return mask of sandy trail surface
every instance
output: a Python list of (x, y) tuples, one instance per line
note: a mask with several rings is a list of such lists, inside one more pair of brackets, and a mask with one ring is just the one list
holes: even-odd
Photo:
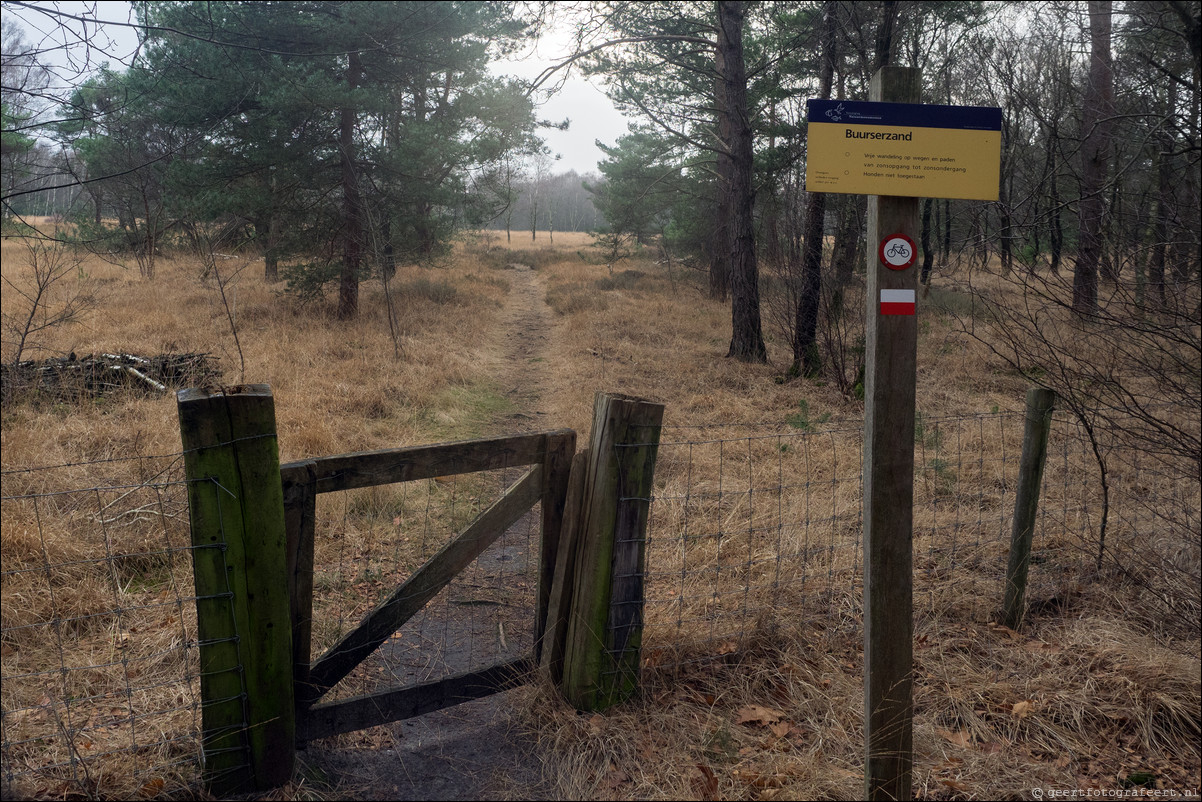
[[(540, 763), (532, 741), (517, 725), (514, 710), (519, 688), (421, 716), (313, 744), (300, 756), (325, 782), (351, 797), (366, 800), (483, 800), (552, 798), (542, 781)], [(496, 337), (500, 365), (494, 378), (513, 406), (492, 424), (493, 434), (515, 434), (551, 428), (539, 406), (548, 368), (546, 356), (551, 330), (551, 313), (545, 302), (542, 278), (528, 266), (514, 264), (505, 273), (511, 284)], [(438, 632), (443, 646), (436, 659), (445, 673), (473, 670), (468, 650), (457, 653), (454, 645), (482, 641), (481, 626), (496, 627), (495, 617), (483, 626), (473, 607), (431, 606), (421, 626)], [(479, 557), (472, 569), (494, 581), (537, 551), (537, 531), (532, 510), (505, 537)], [(421, 681), (422, 670), (431, 662), (430, 656), (398, 648), (388, 643), (372, 657), (388, 679), (380, 687), (401, 687)], [(533, 610), (530, 603), (506, 605), (500, 627), (507, 627), (514, 650), (529, 645), (523, 634), (532, 629)], [(503, 656), (508, 659), (520, 656), (517, 652)]]

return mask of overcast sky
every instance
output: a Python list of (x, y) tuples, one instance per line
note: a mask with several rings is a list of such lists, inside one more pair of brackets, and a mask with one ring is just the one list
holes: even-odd
[[(564, 86), (539, 108), (538, 118), (558, 122), (568, 118), (572, 123), (567, 131), (540, 130), (552, 153), (559, 156), (552, 171), (558, 173), (574, 170), (581, 174), (595, 171), (597, 162), (603, 155), (595, 145), (597, 139), (611, 145), (627, 131), (627, 123), (604, 94), (581, 77), (577, 71), (572, 71)], [(69, 57), (75, 68), (96, 67), (103, 61), (128, 63), (136, 48), (137, 40), (132, 28), (119, 25), (101, 25), (98, 37), (92, 37), (97, 49), (86, 54), (77, 46)], [(550, 30), (534, 48), (528, 48), (519, 60), (493, 65), (497, 74), (509, 74), (531, 80), (557, 58), (566, 54), (571, 31)], [(45, 2), (32, 4), (57, 8), (66, 13), (89, 18), (98, 22), (127, 23), (133, 22), (129, 4), (123, 0), (94, 0), (90, 2)], [(4, 13), (22, 20), (28, 42), (43, 50), (63, 44), (61, 31), (56, 30), (58, 19), (5, 4)], [(61, 83), (75, 82), (80, 70), (66, 65), (65, 50), (55, 51), (62, 60), (57, 71)], [(78, 32), (80, 23), (65, 21)]]
[[(554, 121), (571, 120), (568, 131), (546, 130), (540, 132), (553, 153), (561, 156), (553, 170), (558, 173), (573, 170), (581, 174), (596, 171), (596, 163), (604, 156), (594, 143), (599, 140), (610, 146), (627, 131), (627, 120), (620, 114), (602, 91), (581, 77), (578, 70), (571, 70), (562, 88), (539, 109), (539, 118)], [(548, 66), (559, 61), (570, 52), (571, 31), (551, 30), (538, 43), (517, 60), (495, 64), (494, 69), (500, 74), (509, 74), (528, 80), (534, 79)], [(556, 83), (553, 78), (547, 85)]]

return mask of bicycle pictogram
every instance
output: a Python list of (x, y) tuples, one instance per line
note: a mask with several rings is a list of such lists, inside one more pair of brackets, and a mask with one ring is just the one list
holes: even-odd
[(894, 270), (902, 270), (911, 266), (914, 262), (916, 250), (913, 240), (903, 234), (898, 233), (885, 238), (881, 242), (878, 252), (881, 262), (887, 267)]

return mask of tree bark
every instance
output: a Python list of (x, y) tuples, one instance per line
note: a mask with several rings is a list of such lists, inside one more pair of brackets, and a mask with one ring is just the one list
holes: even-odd
[(383, 241), (383, 255), (382, 274), (386, 280), (390, 280), (395, 276), (396, 270), (395, 251), (392, 234), (391, 217), (387, 210), (381, 210), (381, 215), (383, 219), (381, 226), (381, 237)]
[(725, 70), (726, 117), (730, 128), (729, 149), (732, 167), (730, 186), (731, 213), (730, 220), (730, 252), (732, 319), (732, 338), (727, 356), (750, 362), (767, 362), (767, 353), (762, 333), (758, 287), (758, 269), (755, 246), (753, 211), (754, 196), (753, 179), (753, 141), (747, 102), (747, 81), (743, 54), (742, 31), (745, 10), (743, 2), (718, 2), (719, 27), (718, 50), (722, 53)]
[[(799, 289), (794, 328), (792, 373), (811, 377), (817, 375), (821, 368), (816, 334), (821, 294), (821, 270), (825, 225), (826, 193), (808, 193), (808, 200), (804, 225), (804, 237), (801, 258), (801, 285)], [(830, 100), (834, 74), (836, 33), (834, 0), (826, 0), (823, 5), (822, 60), (820, 70), (819, 99)]]
[[(362, 202), (357, 181), (354, 131), (357, 115), (350, 97), (341, 110), (340, 143), (340, 155), (343, 195), (343, 250), (344, 256), (339, 289), (338, 318), (343, 319), (354, 318), (358, 313), (359, 275), (362, 257)], [(360, 64), (359, 53), (351, 53), (346, 76), (348, 95), (357, 87)]]
[(276, 178), (273, 174), (268, 180), (268, 188), (270, 195), (270, 201), (266, 210), (266, 219), (259, 218), (254, 221), (257, 235), (264, 235), (266, 239), (264, 250), (265, 280), (269, 282), (275, 282), (279, 280), (278, 269), (278, 244), (280, 236), (280, 221), (277, 206), (277, 183)]
[(931, 220), (933, 203), (932, 199), (928, 198), (923, 201), (921, 225), (921, 245), (923, 253), (923, 261), (920, 276), (920, 284), (929, 285), (934, 259), (934, 253), (931, 242)]
[(839, 219), (833, 246), (832, 261), (832, 273), (836, 292), (840, 293), (850, 279), (859, 263), (859, 248), (863, 235), (862, 222), (865, 216), (866, 196), (845, 196), (840, 202)]
[(1060, 201), (1058, 185), (1058, 169), (1056, 159), (1056, 149), (1058, 145), (1058, 128), (1051, 124), (1045, 133), (1045, 174), (1048, 182), (1049, 228), (1049, 270), (1054, 275), (1059, 275), (1063, 238), (1061, 222)]
[(880, 27), (878, 28), (875, 46), (876, 50), (876, 62), (873, 72), (892, 63), (893, 35), (898, 12), (897, 0), (884, 0), (882, 7), (882, 15)]
[[(1166, 262), (1169, 234), (1169, 221), (1172, 216), (1173, 199), (1171, 154), (1173, 143), (1171, 136), (1165, 132), (1161, 134), (1156, 156), (1156, 166), (1158, 181), (1158, 190), (1155, 217), (1153, 223), (1153, 248), (1148, 273), (1148, 288), (1153, 296), (1156, 304), (1163, 308), (1166, 300), (1165, 288)], [(1175, 84), (1170, 83), (1167, 107), (1171, 111), (1176, 104), (1177, 94)]]
[(278, 213), (273, 211), (267, 225), (267, 245), (265, 249), (265, 280), (269, 282), (275, 282), (279, 280), (278, 263), (278, 243), (280, 236), (280, 221)]
[(1014, 181), (1014, 163), (1013, 152), (1015, 133), (1011, 126), (1017, 127), (1017, 122), (1004, 116), (1002, 132), (1002, 156), (1000, 168), (1001, 176), (999, 201), (996, 207), (999, 215), (999, 252), (1002, 276), (1010, 276), (1013, 264), (1013, 233), (1011, 209)]
[(712, 299), (726, 301), (730, 286), (731, 264), (730, 220), (732, 213), (731, 185), (733, 168), (730, 150), (730, 116), (726, 80), (726, 53), (720, 42), (715, 52), (715, 81), (714, 96), (720, 145), (716, 156), (717, 194), (709, 276), (709, 295)]
[(942, 255), (945, 264), (950, 261), (952, 233), (952, 220), (950, 200), (944, 198), (943, 203), (943, 231), (941, 247)]
[[(762, 227), (762, 251), (766, 261), (774, 268), (780, 268), (782, 261), (782, 252), (780, 234), (780, 206), (777, 195), (778, 180), (774, 178), (766, 182), (762, 188), (765, 193), (760, 196)], [(772, 100), (769, 111), (769, 128), (768, 151), (774, 153), (776, 146), (776, 128), (778, 124), (776, 102)]]
[(1090, 66), (1083, 104), (1083, 158), (1079, 212), (1079, 243), (1074, 269), (1072, 308), (1077, 314), (1092, 315), (1098, 311), (1098, 273), (1102, 249), (1102, 229), (1105, 212), (1104, 186), (1107, 177), (1111, 135), (1113, 124), (1113, 68), (1111, 52), (1112, 0), (1089, 0), (1091, 51)]

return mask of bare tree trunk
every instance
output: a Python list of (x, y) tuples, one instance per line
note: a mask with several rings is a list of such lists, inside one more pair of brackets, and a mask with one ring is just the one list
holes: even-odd
[[(761, 189), (760, 202), (763, 223), (762, 234), (762, 249), (766, 262), (775, 269), (781, 267), (782, 253), (780, 234), (780, 205), (777, 195), (778, 180), (774, 179), (764, 183)], [(769, 111), (769, 137), (768, 146), (769, 152), (775, 152), (776, 142), (777, 110), (775, 100), (772, 100)]]
[(142, 264), (144, 265), (142, 272), (143, 277), (150, 279), (154, 278), (156, 251), (156, 235), (157, 221), (151, 214), (147, 193), (144, 187), (142, 196), (145, 218), (145, 258)]
[(1050, 206), (1049, 243), (1049, 267), (1052, 274), (1058, 276), (1060, 272), (1060, 268), (1063, 251), (1063, 233), (1057, 164), (1055, 160), (1055, 149), (1058, 143), (1058, 130), (1054, 127), (1049, 131), (1048, 158), (1048, 171), (1050, 178)]
[[(1172, 216), (1173, 199), (1171, 150), (1173, 146), (1172, 137), (1166, 132), (1162, 132), (1157, 150), (1156, 159), (1158, 182), (1158, 190), (1155, 217), (1153, 221), (1153, 242), (1151, 258), (1148, 270), (1148, 285), (1157, 305), (1163, 307), (1166, 300), (1165, 290), (1166, 262), (1169, 234), (1169, 221)], [(1170, 83), (1168, 106), (1170, 112), (1176, 104), (1177, 94), (1175, 84)]]
[(1002, 150), (1000, 194), (997, 207), (999, 218), (999, 252), (1002, 276), (1010, 276), (1013, 264), (1013, 232), (1011, 206), (1014, 182), (1014, 163), (1013, 152), (1015, 132), (1012, 127), (1017, 127), (1017, 122), (1003, 117)]
[(396, 270), (395, 251), (392, 233), (391, 216), (385, 209), (382, 213), (382, 228), (381, 235), (383, 242), (383, 258), (382, 273), (385, 280), (391, 280), (395, 275)]
[(1089, 0), (1091, 51), (1090, 68), (1083, 103), (1083, 158), (1079, 212), (1079, 243), (1074, 269), (1072, 309), (1079, 314), (1092, 315), (1098, 311), (1098, 272), (1102, 248), (1102, 229), (1105, 213), (1105, 199), (1103, 192), (1108, 170), (1111, 133), (1113, 126), (1113, 69), (1111, 53), (1112, 0)]
[(267, 244), (265, 250), (265, 281), (274, 282), (279, 281), (278, 260), (278, 243), (280, 236), (280, 220), (277, 212), (272, 209), (270, 218), (267, 224)]
[[(817, 326), (821, 292), (821, 267), (825, 225), (826, 193), (808, 193), (808, 200), (804, 225), (804, 236), (801, 260), (801, 278), (796, 311), (793, 344), (793, 362), (791, 373), (804, 375), (808, 377), (816, 375), (821, 367), (817, 344)], [(826, 0), (823, 5), (822, 60), (820, 70), (819, 99), (830, 100), (833, 82), (836, 38), (835, 7), (833, 0)]]
[(859, 255), (859, 247), (862, 237), (862, 225), (866, 211), (866, 196), (845, 196), (841, 201), (841, 208), (833, 246), (832, 261), (832, 272), (836, 291), (840, 292), (850, 279), (856, 267), (860, 262)]
[(920, 274), (920, 284), (929, 285), (934, 259), (934, 254), (931, 243), (931, 221), (933, 201), (929, 197), (923, 202), (921, 224), (921, 245), (923, 253), (923, 261)]
[(882, 16), (881, 23), (877, 31), (876, 50), (876, 63), (872, 71), (874, 73), (881, 68), (892, 63), (893, 34), (898, 13), (897, 0), (884, 0), (882, 7)]
[[(340, 142), (340, 155), (343, 196), (343, 247), (344, 257), (339, 288), (339, 300), (337, 314), (340, 319), (351, 319), (358, 313), (359, 275), (362, 257), (362, 205), (355, 167), (354, 129), (356, 120), (356, 111), (349, 103), (341, 109)], [(360, 63), (359, 54), (351, 52), (346, 77), (348, 90), (353, 91), (357, 85)]]
[(753, 212), (754, 195), (753, 182), (753, 142), (746, 95), (747, 85), (742, 42), (744, 7), (743, 2), (718, 2), (719, 27), (718, 48), (724, 55), (727, 113), (730, 130), (731, 181), (730, 254), (732, 314), (732, 338), (727, 356), (750, 362), (767, 362), (767, 357), (761, 323)]
[[(942, 204), (936, 200), (933, 204), (933, 227), (934, 243), (933, 247), (936, 252), (941, 253), (942, 227)], [(946, 264), (946, 258), (944, 263)]]
[(943, 229), (941, 250), (943, 259), (945, 264), (950, 263), (952, 232), (951, 200), (943, 199)]
[(730, 137), (730, 117), (726, 81), (726, 53), (720, 45), (715, 52), (715, 69), (716, 75), (714, 93), (720, 146), (716, 158), (717, 192), (713, 238), (709, 275), (709, 296), (713, 299), (725, 301), (730, 287), (731, 266), (730, 261), (730, 220), (732, 213), (731, 186), (733, 168), (729, 149)]

